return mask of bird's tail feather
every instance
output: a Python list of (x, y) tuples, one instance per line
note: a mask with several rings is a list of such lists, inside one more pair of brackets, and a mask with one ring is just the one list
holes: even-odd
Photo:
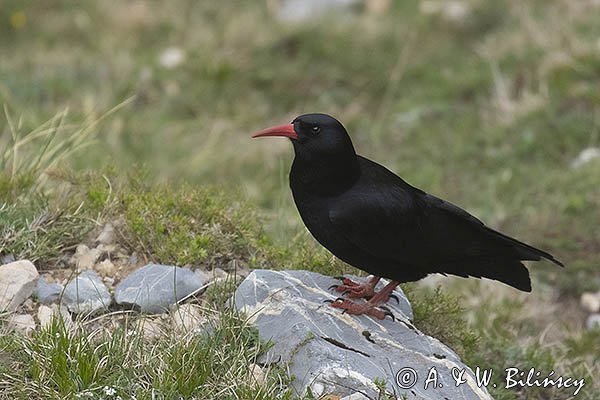
[(527, 260), (538, 261), (543, 258), (548, 260), (564, 268), (564, 264), (555, 258), (551, 254), (527, 244), (518, 240), (487, 227), (485, 227), (488, 231), (498, 238), (513, 249), (514, 249), (521, 260)]
[(504, 283), (517, 289), (527, 292), (531, 292), (532, 288), (529, 273), (526, 267), (518, 260), (509, 260), (511, 259), (500, 260), (474, 259), (445, 265), (439, 269), (447, 273), (464, 277), (473, 277), (493, 279)]

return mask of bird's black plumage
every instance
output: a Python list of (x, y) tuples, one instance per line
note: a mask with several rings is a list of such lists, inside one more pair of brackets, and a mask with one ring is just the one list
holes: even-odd
[(303, 221), (316, 240), (342, 260), (369, 273), (399, 282), (416, 281), (432, 273), (450, 274), (465, 277), (483, 277), (500, 281), (523, 291), (532, 291), (528, 271), (521, 261), (546, 259), (562, 266), (552, 255), (487, 227), (478, 219), (462, 209), (412, 186), (384, 167), (356, 154), (349, 136), (340, 122), (326, 114), (306, 114), (296, 118), (284, 135), (292, 139), (295, 155), (290, 174), (290, 185), (297, 208)]

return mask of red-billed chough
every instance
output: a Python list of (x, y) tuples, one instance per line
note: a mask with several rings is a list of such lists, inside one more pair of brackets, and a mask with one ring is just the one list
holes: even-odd
[[(252, 137), (283, 136), (290, 138), (296, 153), (290, 172), (290, 185), (297, 208), (303, 221), (316, 240), (340, 259), (373, 275), (366, 283), (359, 284), (347, 279), (334, 286), (337, 291), (347, 293), (349, 298), (367, 298), (367, 303), (356, 303), (346, 299), (338, 299), (331, 305), (352, 314), (366, 314), (382, 319), (390, 313), (380, 306), (388, 300), (393, 289), (400, 283), (419, 280), (432, 273), (450, 274), (465, 277), (482, 277), (500, 281), (522, 291), (531, 291), (529, 272), (521, 261), (546, 259), (558, 265), (564, 265), (550, 254), (489, 228), (472, 215), (460, 208), (410, 185), (385, 167), (358, 155), (344, 126), (337, 119), (325, 114), (305, 114), (294, 119), (291, 123), (272, 127), (256, 133)], [(373, 289), (382, 276), (393, 281), (376, 293)]]

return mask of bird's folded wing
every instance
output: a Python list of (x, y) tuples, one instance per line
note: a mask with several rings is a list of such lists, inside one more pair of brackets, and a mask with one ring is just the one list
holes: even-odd
[(387, 187), (380, 190), (375, 187), (371, 187), (367, 190), (355, 191), (338, 200), (329, 213), (329, 218), (337, 234), (344, 237), (354, 245), (364, 251), (380, 259), (395, 260), (403, 259), (408, 262), (413, 259), (421, 258), (421, 253), (428, 244), (422, 240), (424, 230), (422, 225), (426, 220), (424, 210), (411, 193), (405, 192), (400, 188)]
[(436, 268), (444, 264), (476, 259), (497, 258), (520, 260), (537, 260), (545, 258), (558, 263), (551, 255), (487, 227), (479, 220), (459, 207), (419, 190), (410, 191), (402, 187), (388, 186), (375, 186), (363, 191), (358, 191), (341, 199), (330, 211), (329, 218), (337, 233), (343, 236), (356, 246), (378, 258), (395, 260), (409, 265)]

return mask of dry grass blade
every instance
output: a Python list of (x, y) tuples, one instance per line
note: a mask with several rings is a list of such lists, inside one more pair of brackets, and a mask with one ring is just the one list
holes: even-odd
[(98, 116), (90, 113), (82, 124), (67, 124), (68, 108), (59, 112), (54, 116), (34, 129), (26, 133), (22, 133), (22, 125), (21, 118), (16, 122), (5, 103), (4, 111), (11, 140), (7, 143), (0, 143), (6, 147), (2, 153), (0, 160), (0, 168), (12, 179), (21, 175), (28, 175), (36, 178), (38, 186), (45, 180), (46, 172), (75, 152), (93, 143), (92, 136), (96, 131), (99, 123), (131, 102), (135, 98), (132, 96)]

